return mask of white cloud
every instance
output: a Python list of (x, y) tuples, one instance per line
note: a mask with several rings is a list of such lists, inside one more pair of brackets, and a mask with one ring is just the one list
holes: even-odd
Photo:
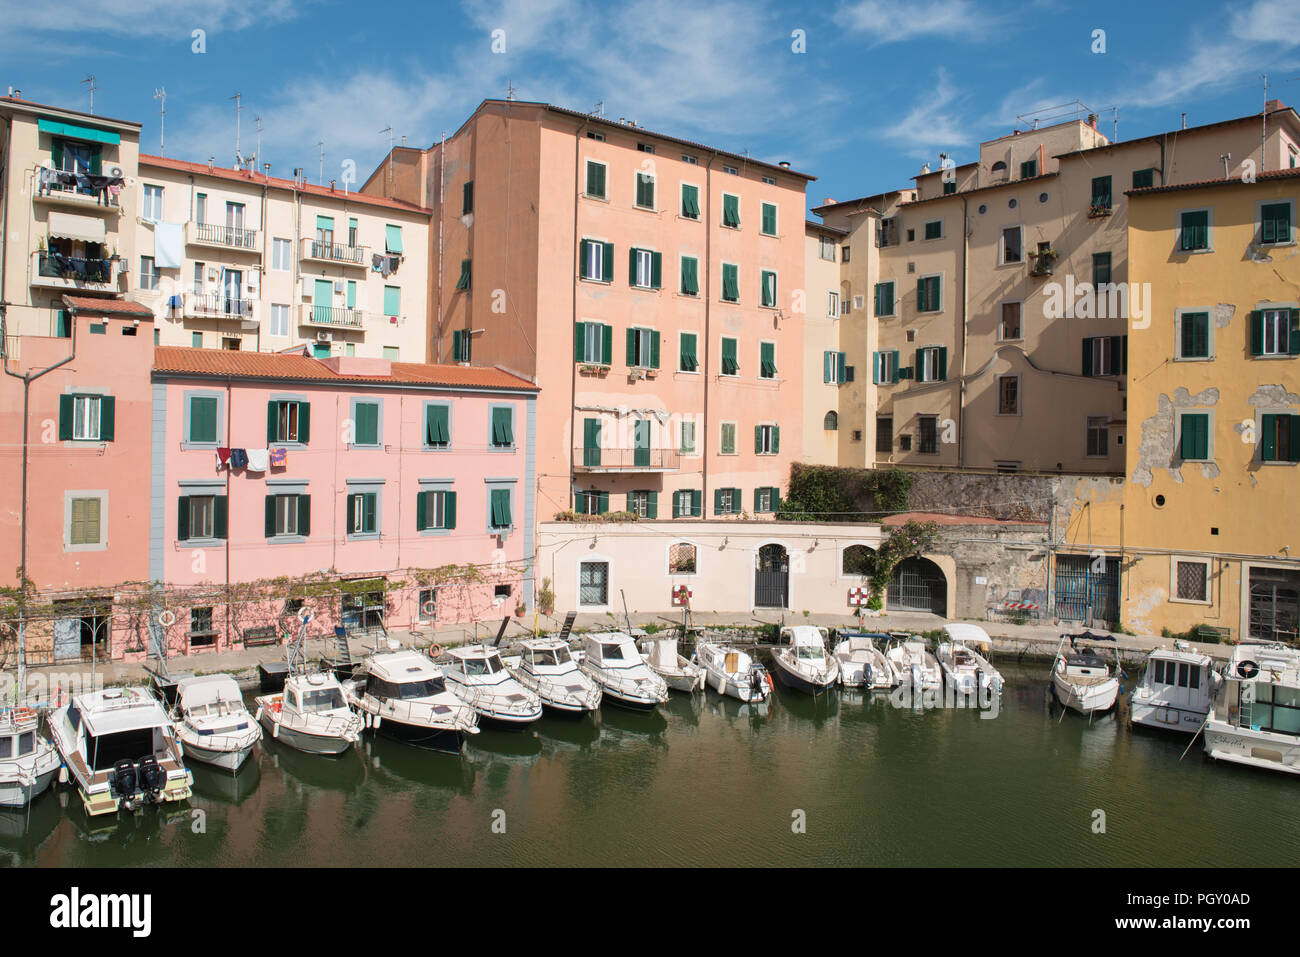
[(972, 126), (968, 119), (964, 119), (961, 107), (963, 98), (949, 78), (947, 71), (941, 68), (938, 73), (934, 89), (922, 95), (902, 118), (878, 131), (878, 135), (896, 144), (909, 155), (934, 159), (938, 151), (954, 152), (957, 147), (967, 146), (974, 141)]
[(8, 5), (4, 13), (5, 31), (13, 38), (26, 33), (68, 33), (90, 31), (97, 33), (153, 37), (167, 36), (188, 37), (193, 29), (203, 28), (208, 34), (252, 28), (262, 28), (296, 18), (307, 3), (302, 0), (112, 0), (59, 0), (52, 2), (35, 1)]
[(901, 42), (929, 36), (977, 39), (987, 36), (995, 27), (997, 18), (980, 10), (969, 0), (920, 0), (911, 3), (900, 0), (858, 0), (838, 8), (834, 18), (836, 23), (852, 32), (870, 35), (874, 45)]

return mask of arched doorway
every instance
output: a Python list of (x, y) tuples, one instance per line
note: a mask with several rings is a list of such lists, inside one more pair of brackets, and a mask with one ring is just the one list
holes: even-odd
[(771, 543), (760, 547), (758, 552), (755, 576), (755, 607), (766, 608), (787, 608), (789, 588), (789, 560), (787, 550), (780, 544)]
[(934, 562), (922, 557), (914, 556), (903, 560), (895, 569), (887, 589), (887, 603), (890, 610), (929, 612), (938, 615), (947, 616), (947, 581), (943, 572)]

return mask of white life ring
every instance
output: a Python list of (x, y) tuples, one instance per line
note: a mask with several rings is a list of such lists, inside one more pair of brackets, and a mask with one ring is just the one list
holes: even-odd
[(175, 623), (176, 619), (175, 613), (168, 609), (165, 609), (158, 614), (158, 623), (164, 627), (169, 627)]

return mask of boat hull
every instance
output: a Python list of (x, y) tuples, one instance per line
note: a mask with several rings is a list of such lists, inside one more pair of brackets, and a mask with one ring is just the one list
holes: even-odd
[(275, 732), (277, 723), (270, 713), (264, 713), (261, 720), (267, 734), (281, 744), (306, 753), (327, 756), (339, 756), (346, 752), (354, 742), (346, 737), (317, 734), (279, 724), (278, 737)]
[(626, 710), (637, 712), (651, 712), (661, 703), (656, 699), (627, 696), (613, 691), (606, 686), (603, 690), (602, 702)]
[(1112, 677), (1106, 681), (1093, 685), (1077, 685), (1063, 679), (1054, 673), (1052, 680), (1052, 688), (1057, 701), (1066, 708), (1082, 715), (1088, 715), (1107, 712), (1115, 706), (1118, 696), (1119, 683), (1117, 678)]
[(375, 733), (384, 737), (426, 750), (458, 755), (464, 752), (466, 734), (462, 730), (447, 728), (436, 728), (403, 722), (384, 717)]
[(1261, 731), (1257, 732), (1232, 726), (1224, 722), (1211, 719), (1206, 725), (1204, 734), (1205, 752), (1212, 759), (1271, 771), (1300, 775), (1300, 740), (1294, 736)]
[(37, 774), (31, 787), (25, 786), (14, 780), (8, 780), (0, 784), (0, 807), (11, 808), (18, 808), (25, 807), (30, 800), (34, 800), (37, 796), (49, 789), (58, 772), (59, 764), (55, 763), (53, 767), (46, 771)]
[(182, 739), (186, 757), (210, 765), (233, 771), (238, 770), (252, 753), (253, 747), (252, 743), (243, 747), (231, 749), (221, 749), (207, 748), (187, 740)]
[(834, 685), (838, 677), (838, 668), (832, 669), (824, 680), (818, 681), (791, 668), (783, 661), (781, 655), (773, 657), (776, 677), (785, 687), (791, 690), (810, 695), (818, 695), (823, 694)]
[(1205, 721), (1207, 710), (1200, 711), (1172, 706), (1162, 702), (1140, 701), (1135, 698), (1131, 702), (1130, 724), (1155, 730), (1191, 734), (1197, 731)]

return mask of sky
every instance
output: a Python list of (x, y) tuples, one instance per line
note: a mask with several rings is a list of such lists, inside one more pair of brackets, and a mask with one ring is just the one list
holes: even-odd
[[(394, 142), (423, 147), (456, 130), (484, 98), (514, 97), (633, 119), (645, 128), (793, 167), (819, 178), (808, 186), (809, 207), (908, 185), (924, 161), (937, 168), (941, 151), (960, 164), (977, 158), (978, 143), (1030, 124), (1017, 118), (1075, 101), (1100, 114), (1102, 131), (1126, 139), (1191, 125), (1260, 112), (1267, 73), (1270, 98), (1300, 105), (1300, 3), (1290, 0), (1167, 3), (944, 0), (831, 0), (809, 7), (776, 0), (480, 0), (364, 3), (327, 0), (0, 0), (0, 94), (12, 87), (37, 102), (88, 111), (94, 74), (94, 113), (143, 123), (142, 152), (229, 165), (235, 157), (237, 92), (241, 154), (258, 152), (257, 117), (261, 123), (261, 158), (281, 177), (302, 166), (310, 181), (339, 179), (350, 160), (362, 182)], [(166, 90), (165, 147), (160, 146), (159, 88)]]

